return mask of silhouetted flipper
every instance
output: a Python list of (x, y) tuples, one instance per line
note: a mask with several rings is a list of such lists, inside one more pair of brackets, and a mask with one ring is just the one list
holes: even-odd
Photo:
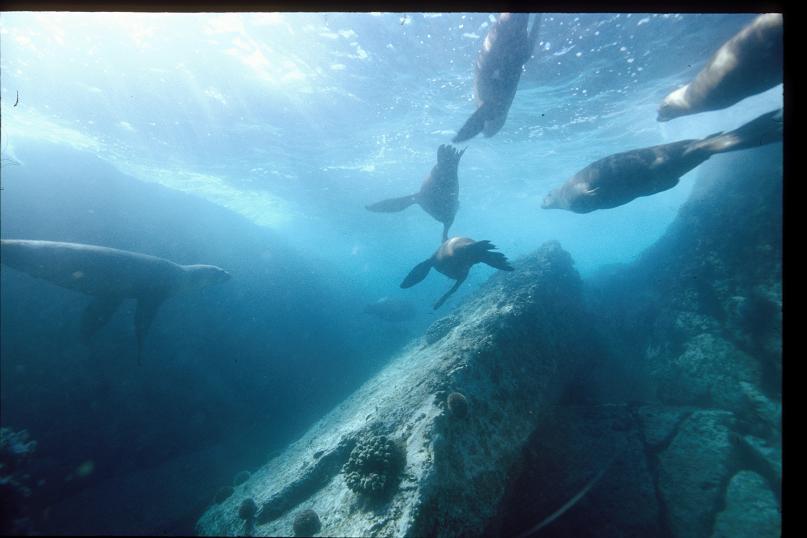
[(406, 289), (422, 281), (428, 274), (433, 264), (433, 259), (429, 258), (415, 266), (405, 278), (400, 287)]
[(415, 194), (403, 197), (388, 199), (366, 206), (366, 209), (376, 212), (399, 212), (418, 202)]
[(88, 344), (90, 339), (96, 334), (99, 329), (107, 323), (122, 302), (123, 298), (118, 296), (96, 296), (89, 305), (85, 308), (81, 321), (81, 337), (84, 344)]
[(465, 277), (457, 280), (452, 288), (447, 291), (433, 306), (434, 311), (435, 310), (442, 306), (449, 296), (453, 294), (460, 286), (464, 281)]
[(492, 105), (488, 103), (483, 103), (470, 117), (452, 140), (453, 143), (459, 143), (471, 139), (482, 131), (485, 125), (485, 122), (492, 119), (494, 110)]
[(495, 268), (506, 271), (513, 271), (514, 269), (509, 263), (505, 255), (500, 252), (490, 252), (496, 248), (489, 240), (482, 240), (469, 247), (479, 251), (479, 257), (480, 261)]
[(137, 356), (138, 364), (140, 364), (143, 342), (145, 335), (153, 321), (159, 307), (166, 298), (166, 294), (155, 293), (150, 295), (146, 295), (138, 298), (137, 310), (135, 316), (135, 329), (138, 349)]

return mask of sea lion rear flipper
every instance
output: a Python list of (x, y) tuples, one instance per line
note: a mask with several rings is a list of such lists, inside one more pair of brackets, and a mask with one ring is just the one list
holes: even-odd
[(705, 149), (711, 153), (720, 153), (753, 148), (781, 141), (783, 137), (783, 108), (765, 113), (734, 130), (727, 133), (712, 135), (693, 143), (686, 153), (698, 149)]
[(466, 141), (472, 138), (481, 132), (485, 126), (485, 122), (489, 120), (491, 115), (491, 106), (484, 102), (470, 117), (452, 140), (455, 143)]
[(87, 344), (97, 331), (107, 323), (122, 302), (123, 298), (116, 296), (97, 296), (93, 300), (85, 309), (81, 321), (81, 337), (84, 344)]
[(397, 212), (403, 210), (417, 202), (417, 195), (411, 195), (398, 198), (394, 198), (385, 200), (366, 206), (369, 211), (378, 212)]
[(165, 294), (153, 293), (155, 294), (144, 295), (138, 298), (137, 308), (134, 321), (138, 350), (137, 358), (139, 365), (145, 335), (153, 321), (159, 307), (166, 298)]
[(433, 263), (433, 259), (429, 258), (415, 266), (405, 278), (399, 287), (406, 289), (422, 281), (428, 275)]
[(449, 296), (456, 292), (459, 287), (464, 281), (466, 277), (463, 277), (455, 282), (454, 286), (450, 289), (433, 305), (433, 309), (435, 310), (442, 306)]
[(486, 264), (498, 269), (506, 271), (513, 271), (514, 269), (509, 263), (509, 262), (504, 254), (500, 252), (491, 252), (497, 247), (487, 240), (481, 240), (467, 247), (474, 249), (477, 253), (477, 257), (478, 261)]

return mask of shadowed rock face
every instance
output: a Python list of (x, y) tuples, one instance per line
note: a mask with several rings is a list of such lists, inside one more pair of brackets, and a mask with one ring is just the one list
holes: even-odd
[[(509, 470), (539, 418), (556, 401), (589, 353), (597, 353), (587, 334), (581, 334), (579, 328), (588, 324), (582, 301), (582, 283), (568, 254), (552, 241), (527, 258), (514, 262), (515, 272), (495, 275), (455, 312), (456, 325), (441, 338), (427, 346), (423, 340), (416, 341), (369, 382), (320, 421), (278, 457), (257, 471), (224, 503), (210, 507), (197, 524), (199, 534), (235, 534), (241, 527), (234, 508), (246, 497), (254, 498), (259, 506), (256, 533), (283, 536), (292, 526), (295, 513), (310, 508), (320, 514), (323, 535), (367, 536), (371, 535), (462, 536), (482, 534), (505, 490)], [(344, 469), (354, 448), (363, 439), (384, 437), (406, 450), (401, 479), (386, 498), (372, 501), (350, 489)], [(462, 392), (472, 412), (463, 421), (449, 415), (446, 394)]]

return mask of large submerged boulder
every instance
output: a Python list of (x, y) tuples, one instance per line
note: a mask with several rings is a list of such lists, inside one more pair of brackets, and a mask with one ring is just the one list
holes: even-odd
[(548, 242), (534, 254), (515, 263), (514, 273), (497, 273), (453, 314), (451, 326), (437, 339), (430, 335), (413, 343), (381, 371), (277, 457), (258, 470), (227, 499), (210, 507), (196, 525), (202, 535), (235, 535), (243, 530), (237, 507), (246, 498), (254, 498), (259, 508), (253, 533), (257, 535), (293, 535), (296, 515), (310, 509), (320, 516), (316, 535), (361, 536), (465, 536), (482, 534), (505, 491), (509, 473), (539, 421), (550, 412), (579, 366), (594, 352), (588, 331), (578, 330), (587, 323), (581, 295), (582, 284), (569, 255), (555, 242)]

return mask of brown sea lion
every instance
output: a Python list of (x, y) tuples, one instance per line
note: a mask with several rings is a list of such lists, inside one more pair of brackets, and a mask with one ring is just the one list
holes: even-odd
[(443, 241), (447, 238), (448, 230), (452, 224), (459, 206), (458, 197), (459, 188), (458, 175), (458, 163), (465, 150), (460, 151), (449, 145), (442, 145), (438, 148), (437, 163), (432, 169), (429, 175), (424, 181), (418, 193), (398, 198), (388, 199), (366, 206), (368, 210), (376, 212), (397, 212), (417, 203), (429, 214), (444, 225), (443, 232)]
[(446, 293), (434, 304), (433, 309), (439, 309), (449, 296), (455, 292), (466, 278), (470, 269), (474, 264), (482, 262), (500, 270), (509, 271), (514, 270), (503, 253), (490, 251), (497, 248), (487, 240), (475, 241), (466, 237), (452, 237), (444, 242), (431, 257), (415, 266), (400, 285), (401, 288), (409, 288), (423, 280), (427, 275), (432, 267), (443, 274), (457, 281), (451, 289)]
[(686, 140), (615, 154), (599, 160), (578, 172), (561, 186), (551, 191), (544, 199), (542, 207), (546, 209), (564, 209), (579, 213), (586, 213), (599, 209), (613, 208), (627, 203), (638, 197), (651, 195), (674, 187), (682, 176), (716, 154), (761, 146), (782, 140), (782, 108), (764, 114), (733, 131), (726, 133), (718, 133), (699, 140)]
[(706, 65), (691, 82), (667, 95), (658, 109), (657, 121), (667, 121), (681, 116), (726, 108), (748, 97), (772, 88), (783, 81), (783, 15), (778, 13), (762, 14), (719, 48)]
[(504, 124), (510, 107), (513, 101), (524, 65), (531, 57), (537, 37), (541, 18), (539, 13), (528, 34), (529, 13), (501, 13), (488, 32), (476, 61), (474, 92), (477, 105), (477, 109), (466, 122), (453, 139), (454, 144), (472, 138), (481, 132), (487, 137), (495, 135)]

